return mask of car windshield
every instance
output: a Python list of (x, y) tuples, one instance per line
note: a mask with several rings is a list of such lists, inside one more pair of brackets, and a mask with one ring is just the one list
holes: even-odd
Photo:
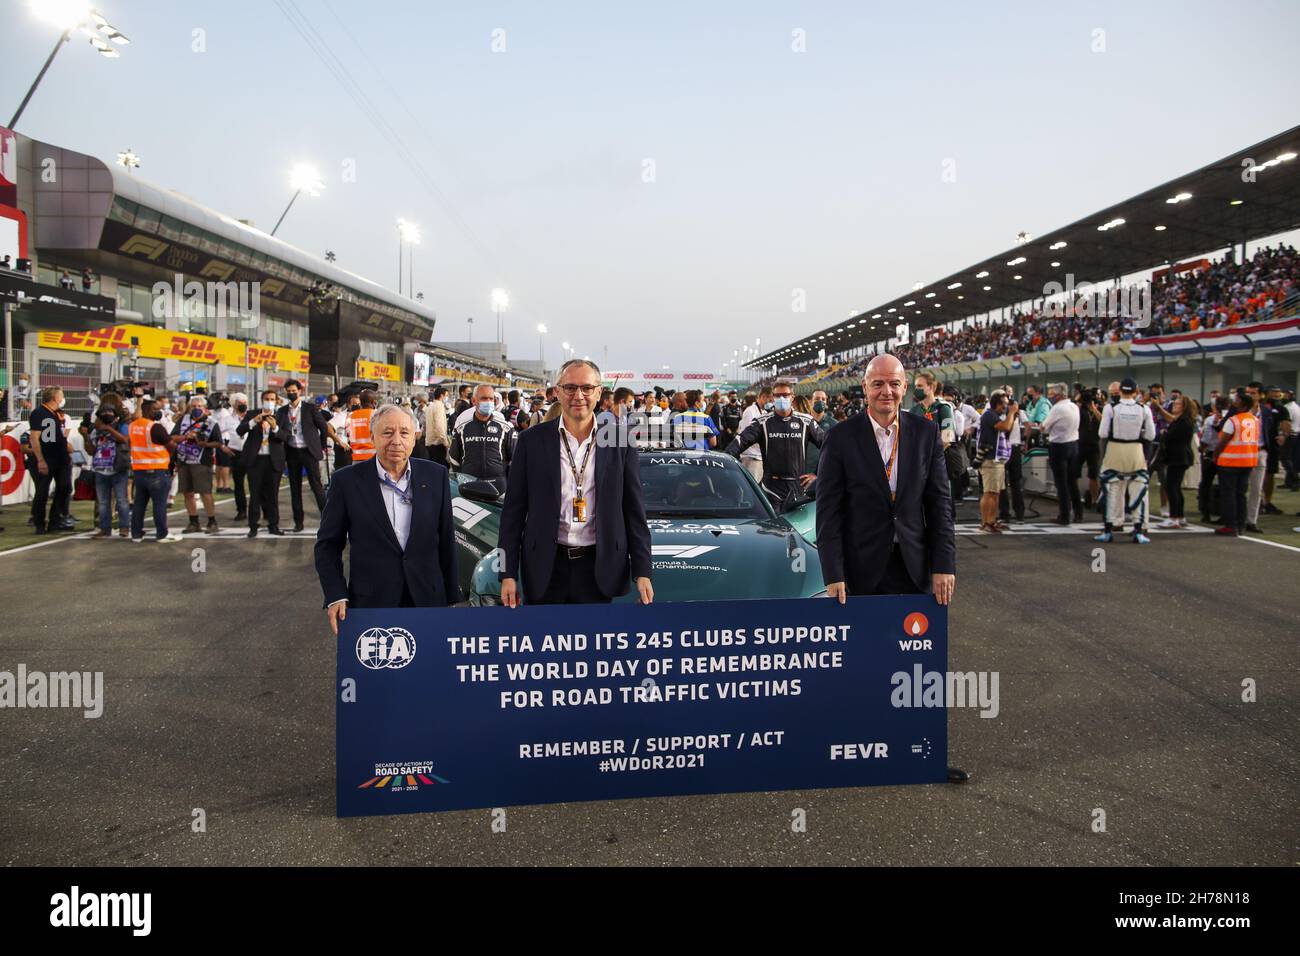
[(654, 452), (641, 454), (639, 468), (647, 517), (750, 518), (763, 519), (773, 517), (774, 513), (763, 495), (757, 491), (742, 473), (739, 464), (730, 464), (718, 458)]

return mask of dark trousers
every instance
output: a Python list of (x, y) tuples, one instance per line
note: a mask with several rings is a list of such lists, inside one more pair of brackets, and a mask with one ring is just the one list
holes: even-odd
[(429, 459), (445, 466), (447, 465), (447, 446), (441, 445), (428, 446)]
[(156, 470), (137, 470), (133, 472), (134, 499), (132, 504), (131, 521), (131, 538), (139, 539), (144, 536), (144, 520), (147, 507), (152, 503), (155, 532), (158, 540), (168, 535), (167, 500), (173, 477), (170, 471), (163, 469)]
[(1065, 520), (1069, 520), (1072, 512), (1081, 516), (1083, 508), (1077, 482), (1070, 477), (1078, 457), (1078, 441), (1048, 443), (1049, 466), (1057, 492), (1059, 516)]
[(302, 499), (302, 482), (304, 470), (319, 513), (323, 514), (325, 503), (325, 497), (320, 474), (320, 462), (305, 448), (286, 447), (286, 472), (288, 476), (294, 525), (303, 525), (304, 511)]
[(1183, 479), (1188, 469), (1187, 466), (1168, 464), (1165, 470), (1166, 489), (1171, 518), (1185, 518), (1185, 497), (1182, 485)]
[(260, 518), (264, 512), (269, 528), (279, 528), (279, 514), (278, 497), (281, 473), (273, 464), (269, 456), (258, 456), (247, 469), (249, 484), (249, 498), (248, 517), (250, 529), (257, 529)]
[(233, 492), (238, 514), (246, 514), (247, 508), (247, 500), (245, 489), (246, 470), (242, 458), (237, 455), (231, 466), (231, 478), (233, 486)]
[(1220, 467), (1216, 468), (1220, 489), (1220, 499), (1223, 526), (1235, 528), (1239, 533), (1243, 531), (1247, 522), (1246, 495), (1250, 475), (1253, 469), (1238, 467)]
[(1300, 441), (1295, 434), (1286, 438), (1280, 455), (1282, 466), (1286, 474), (1285, 487), (1291, 490), (1296, 490), (1300, 485)]
[(1024, 519), (1025, 509), (1023, 494), (1023, 458), (1020, 446), (1016, 445), (1011, 448), (1011, 456), (1006, 465), (1005, 471), (1007, 488), (999, 494), (999, 518), (1010, 518), (1013, 510), (1017, 520)]
[(335, 470), (352, 465), (352, 451), (336, 444), (335, 449), (334, 466)]
[(907, 569), (902, 557), (900, 545), (895, 543), (891, 550), (884, 574), (872, 593), (881, 595), (898, 594), (916, 594), (923, 593), (916, 585)]
[(551, 578), (540, 604), (569, 604), (610, 603), (611, 599), (600, 592), (595, 579), (595, 550), (593, 546), (586, 555), (575, 558), (568, 557), (568, 548), (557, 546)]
[[(1201, 476), (1198, 488), (1198, 506), (1200, 514), (1208, 519), (1212, 517), (1221, 510), (1217, 505), (1214, 489), (1214, 482), (1217, 472), (1217, 467), (1213, 458), (1203, 456), (1201, 462)], [(1222, 492), (1221, 486), (1218, 491)]]
[[(67, 516), (71, 491), (71, 461), (47, 462), (47, 474), (41, 475), (37, 469), (31, 473), (36, 487), (31, 507), (34, 527), (41, 530), (47, 527), (46, 508), (48, 503), (48, 525), (51, 529), (57, 525)], [(54, 494), (50, 494), (50, 485), (54, 484)]]

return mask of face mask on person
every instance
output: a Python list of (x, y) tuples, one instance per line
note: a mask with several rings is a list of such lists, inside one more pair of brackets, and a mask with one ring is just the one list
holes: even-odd
[(245, 415), (248, 410), (248, 406), (245, 404), (240, 404), (235, 406), (236, 412), (241, 415)]
[(56, 408), (61, 410), (65, 406), (66, 402), (65, 398), (61, 396), (56, 404)]
[(774, 399), (773, 404), (775, 411), (783, 413), (790, 410), (793, 404), (791, 397), (781, 396)]
[(190, 410), (190, 416), (191, 420), (197, 420), (202, 418), (204, 414), (204, 409), (201, 407), (192, 407)]
[(913, 389), (913, 397), (917, 402), (923, 401), (926, 397), (926, 391), (922, 388), (918, 387)]
[(276, 402), (271, 400), (267, 400), (262, 403), (262, 406), (265, 411), (271, 412), (275, 411), (277, 406)]
[(494, 402), (490, 400), (479, 401), (477, 408), (480, 415), (487, 416), (491, 416), (495, 408)]
[(1110, 393), (1110, 400), (1111, 404), (1118, 404), (1121, 397), (1119, 393)]
[(824, 413), (827, 407), (825, 402), (819, 400), (813, 403), (813, 411), (818, 414)]

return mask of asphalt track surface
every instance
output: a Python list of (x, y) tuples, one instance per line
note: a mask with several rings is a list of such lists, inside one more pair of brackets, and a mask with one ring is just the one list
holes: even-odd
[[(334, 817), (334, 655), (311, 562), (312, 538), (189, 537), (182, 545), (75, 539), (0, 556), (0, 670), (103, 670), (106, 704), (99, 720), (71, 710), (0, 709), (0, 863), (29, 865), (570, 864), (1292, 865), (1297, 861), (1300, 700), (1296, 604), (1300, 551), (1173, 531), (1141, 547), (1122, 540), (1106, 548), (1106, 572), (1092, 572), (1094, 545), (1086, 534), (960, 536), (958, 585), (950, 622), (950, 669), (999, 671), (1002, 703), (997, 719), (982, 719), (974, 709), (950, 711), (950, 762), (973, 774), (968, 784), (700, 796), (510, 808), (505, 833), (493, 833), (489, 810), (339, 820)], [(192, 573), (190, 548), (206, 547), (207, 572)], [(191, 832), (192, 808), (206, 811), (207, 833)], [(794, 809), (807, 811), (806, 833), (790, 829)], [(1257, 703), (1241, 701), (1245, 678), (1256, 681)], [(1105, 810), (1105, 832), (1093, 832), (1094, 810)]]

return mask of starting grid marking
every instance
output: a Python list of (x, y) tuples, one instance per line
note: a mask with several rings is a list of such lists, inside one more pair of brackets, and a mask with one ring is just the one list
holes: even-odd
[[(1020, 523), (1013, 522), (1001, 532), (1002, 536), (1013, 535), (1097, 535), (1105, 529), (1102, 522), (1073, 524), (1066, 526), (1051, 523), (1028, 522)], [(1147, 534), (1172, 534), (1177, 535), (1214, 533), (1212, 528), (1194, 524), (1183, 528), (1160, 528), (1153, 525), (1147, 529)], [(990, 534), (980, 530), (978, 523), (959, 523), (955, 525), (956, 535), (982, 536)], [(1116, 538), (1126, 534), (1131, 535), (1132, 529), (1128, 525), (1128, 531), (1115, 531)]]

